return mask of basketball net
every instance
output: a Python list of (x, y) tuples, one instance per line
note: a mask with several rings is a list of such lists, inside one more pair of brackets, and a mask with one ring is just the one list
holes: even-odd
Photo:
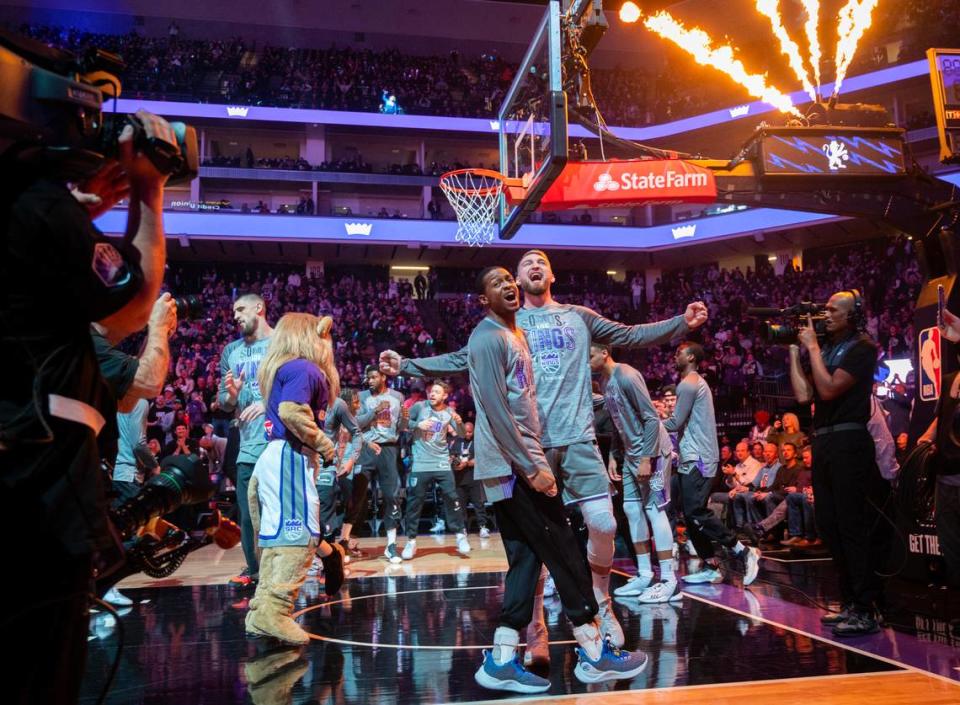
[(440, 178), (439, 184), (455, 213), (458, 221), (456, 240), (472, 247), (477, 246), (481, 247), (492, 242), (497, 232), (497, 211), (502, 193), (505, 187), (505, 177), (496, 171), (481, 169), (463, 169), (445, 173)]

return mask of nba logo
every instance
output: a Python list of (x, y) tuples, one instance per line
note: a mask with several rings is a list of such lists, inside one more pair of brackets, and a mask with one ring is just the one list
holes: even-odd
[(941, 336), (938, 327), (931, 327), (921, 331), (918, 338), (919, 364), (919, 385), (920, 397), (922, 401), (935, 401), (939, 399), (941, 391)]

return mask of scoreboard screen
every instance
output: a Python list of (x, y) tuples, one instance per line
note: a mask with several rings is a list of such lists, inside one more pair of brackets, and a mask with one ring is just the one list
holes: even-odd
[(930, 72), (934, 103), (941, 149), (940, 158), (943, 163), (960, 163), (960, 49), (928, 49), (927, 54), (930, 66)]

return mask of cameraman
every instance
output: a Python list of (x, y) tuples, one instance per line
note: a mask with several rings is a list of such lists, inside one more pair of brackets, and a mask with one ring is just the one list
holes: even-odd
[(790, 376), (796, 399), (803, 405), (815, 401), (813, 443), (813, 481), (817, 527), (831, 553), (839, 578), (843, 604), (841, 612), (824, 615), (820, 622), (832, 626), (835, 636), (850, 637), (874, 633), (879, 630), (878, 611), (883, 605), (883, 582), (878, 572), (885, 557), (887, 520), (881, 513), (889, 495), (889, 485), (883, 480), (876, 465), (874, 443), (866, 425), (870, 418), (873, 377), (877, 359), (877, 346), (869, 336), (861, 331), (863, 315), (859, 293), (852, 291), (842, 291), (833, 295), (826, 305), (825, 323), (826, 339), (822, 350), (811, 317), (798, 333), (798, 341), (809, 354), (809, 370), (802, 368), (799, 346), (790, 345)]
[[(1, 622), (5, 633), (18, 634), (19, 644), (3, 662), (14, 691), (10, 703), (76, 702), (85, 663), (89, 598), (95, 552), (112, 548), (96, 438), (108, 420), (114, 434), (116, 405), (99, 371), (90, 332), (90, 322), (99, 321), (121, 338), (145, 327), (163, 278), (165, 246), (162, 224), (163, 189), (166, 178), (145, 155), (133, 150), (133, 129), (127, 126), (120, 136), (121, 173), (117, 166), (106, 167), (80, 190), (96, 196), (85, 209), (48, 165), (46, 174), (16, 156), (24, 151), (4, 148), (0, 161), (0, 220), (4, 249), (0, 264), (4, 391), (0, 404), (0, 511), (8, 526), (19, 527), (15, 541), (9, 541), (5, 557), (13, 575), (27, 581), (21, 585), (9, 580), (17, 600), (11, 601)], [(112, 207), (125, 189), (115, 184), (129, 181), (130, 205), (126, 237), (114, 247), (93, 224), (92, 217)], [(159, 117), (139, 111), (146, 136), (177, 146), (170, 126)]]

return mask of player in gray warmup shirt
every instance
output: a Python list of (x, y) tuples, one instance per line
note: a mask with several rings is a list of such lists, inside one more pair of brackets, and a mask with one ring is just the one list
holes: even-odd
[(717, 471), (719, 455), (715, 417), (711, 389), (696, 370), (704, 358), (703, 348), (698, 343), (684, 342), (676, 349), (675, 362), (681, 381), (677, 388), (677, 402), (671, 417), (663, 421), (667, 432), (677, 432), (679, 437), (679, 480), (680, 500), (687, 530), (699, 557), (705, 561), (704, 569), (696, 573), (685, 575), (683, 581), (689, 583), (715, 583), (723, 580), (713, 545), (714, 541), (729, 549), (744, 565), (743, 585), (748, 586), (756, 578), (759, 566), (760, 552), (757, 548), (746, 548), (707, 506), (713, 479)]
[[(364, 446), (361, 459), (362, 471), (369, 476), (374, 469), (377, 473), (383, 501), (383, 519), (387, 535), (387, 545), (383, 555), (392, 563), (398, 563), (402, 560), (396, 545), (397, 526), (401, 517), (399, 501), (399, 440), (400, 424), (405, 422), (404, 395), (398, 391), (388, 388), (385, 375), (380, 372), (376, 366), (370, 365), (364, 370), (369, 389), (360, 393), (360, 411), (356, 418), (363, 432)], [(379, 452), (372, 451), (370, 443), (380, 447)]]
[[(343, 399), (339, 395), (317, 420), (320, 427), (336, 447), (341, 429), (344, 428), (349, 432), (351, 439), (350, 443), (338, 465), (335, 460), (329, 464), (324, 462), (317, 476), (316, 482), (320, 506), (320, 524), (325, 540), (332, 544), (334, 540), (331, 525), (335, 518), (336, 498), (338, 484), (337, 480), (342, 476), (350, 474), (360, 454), (363, 439), (359, 424)], [(349, 554), (345, 554), (345, 562), (349, 562)]]
[[(600, 607), (604, 632), (618, 647), (624, 643), (624, 634), (610, 606), (609, 590), (616, 526), (606, 469), (596, 443), (593, 414), (589, 346), (591, 341), (631, 348), (662, 344), (703, 324), (708, 317), (705, 305), (698, 302), (689, 305), (684, 315), (656, 323), (630, 326), (610, 320), (583, 306), (556, 303), (549, 290), (555, 279), (547, 256), (540, 250), (530, 250), (521, 257), (518, 267), (518, 281), (524, 292), (524, 307), (516, 314), (517, 324), (525, 332), (533, 361), (539, 415), (543, 422), (542, 443), (552, 470), (562, 479), (564, 503), (579, 504), (588, 532), (587, 556), (592, 572), (594, 592)], [(416, 376), (439, 376), (466, 370), (466, 350), (435, 357), (402, 361), (394, 351), (381, 353), (381, 364), (385, 369), (398, 364), (401, 373)], [(528, 663), (549, 661), (549, 648), (542, 610), (535, 610), (535, 619), (527, 636)], [(538, 594), (542, 595), (542, 577)]]
[[(636, 597), (642, 603), (663, 603), (682, 599), (673, 567), (673, 533), (666, 510), (670, 502), (670, 478), (672, 443), (659, 418), (642, 375), (630, 365), (615, 362), (609, 346), (591, 343), (590, 368), (600, 374), (603, 381), (605, 405), (617, 430), (613, 447), (623, 447), (623, 506), (637, 558), (637, 575), (614, 592), (619, 597)], [(650, 541), (651, 529), (655, 541), (661, 581), (651, 585), (653, 578)], [(618, 480), (616, 461), (612, 453), (608, 470), (612, 479)]]
[[(488, 316), (475, 327), (464, 354), (477, 411), (475, 478), (482, 483), (488, 499), (493, 502), (508, 562), (503, 605), (492, 651), (484, 653), (484, 661), (474, 678), (482, 687), (525, 693), (544, 692), (551, 682), (525, 670), (517, 657), (520, 630), (528, 626), (534, 611), (535, 593), (543, 562), (547, 565), (556, 582), (565, 614), (574, 625), (574, 636), (580, 646), (575, 676), (586, 683), (635, 677), (647, 665), (646, 655), (618, 650), (602, 638), (595, 599), (587, 570), (580, 557), (570, 552), (575, 540), (557, 491), (556, 482), (540, 442), (541, 430), (531, 357), (525, 338), (516, 326), (515, 313), (519, 306), (519, 291), (507, 269), (490, 266), (477, 277), (481, 303), (489, 307)], [(384, 365), (385, 369), (396, 374), (400, 365)]]
[(233, 305), (234, 319), (241, 331), (243, 337), (228, 344), (223, 349), (220, 360), (220, 385), (217, 398), (221, 409), (226, 412), (236, 411), (240, 437), (239, 452), (236, 461), (237, 485), (237, 501), (241, 530), (241, 542), (247, 565), (243, 572), (230, 580), (230, 584), (242, 587), (251, 585), (257, 578), (259, 569), (247, 495), (248, 486), (256, 463), (267, 445), (264, 427), (264, 406), (258, 383), (258, 372), (260, 364), (267, 351), (273, 331), (266, 318), (266, 303), (257, 293), (239, 296)]
[(407, 503), (404, 521), (408, 539), (401, 555), (404, 561), (412, 559), (416, 553), (416, 540), (421, 513), (427, 488), (434, 482), (439, 486), (445, 502), (447, 523), (456, 533), (457, 552), (465, 556), (471, 551), (465, 528), (465, 509), (460, 501), (451, 464), (447, 441), (448, 433), (462, 436), (464, 432), (462, 418), (445, 403), (451, 389), (445, 382), (434, 382), (427, 388), (428, 400), (418, 402), (411, 407), (405, 428), (413, 433), (412, 453), (413, 457), (412, 467), (407, 480)]

